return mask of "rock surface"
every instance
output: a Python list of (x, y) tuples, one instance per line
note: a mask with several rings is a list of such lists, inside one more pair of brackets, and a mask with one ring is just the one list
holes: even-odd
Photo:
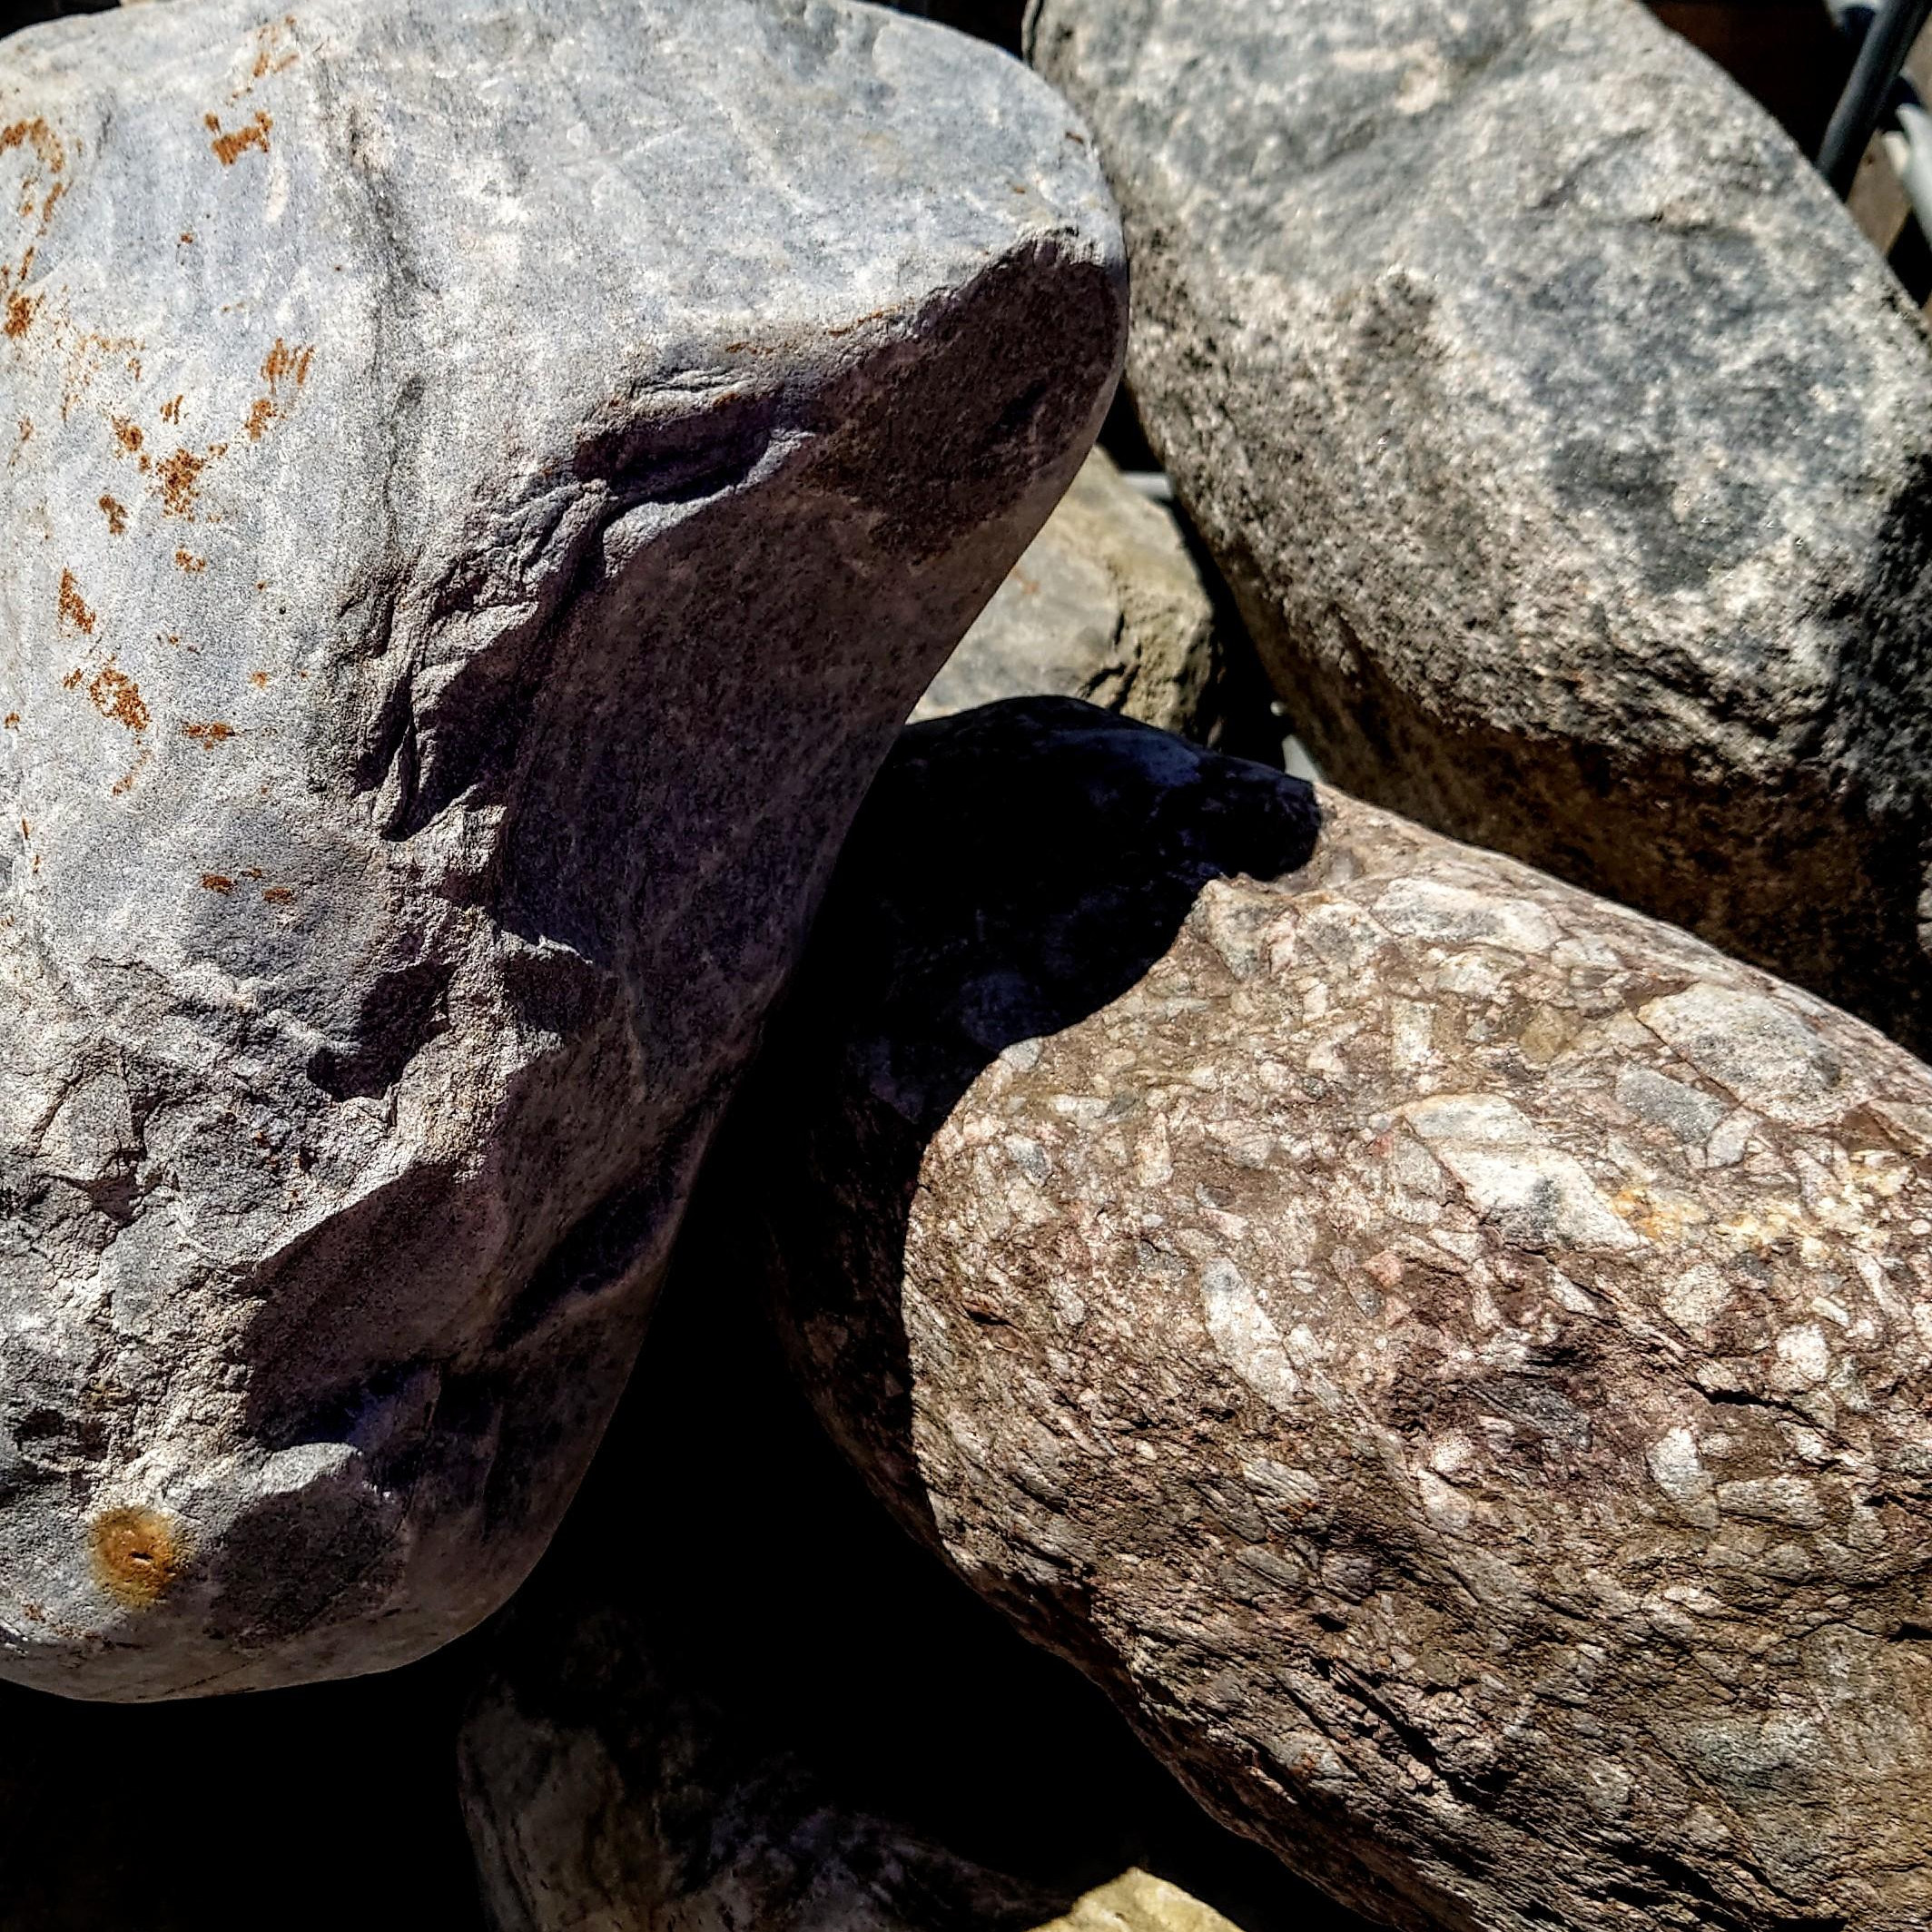
[(1320, 769), (1351, 792), (1671, 920), (1813, 988), (1924, 1051), (1932, 1049), (1932, 979), (1922, 906), (1932, 841), (1932, 362), (1920, 320), (1800, 153), (1717, 72), (1631, 0), (1388, 0), (1339, 7), (1266, 0), (1040, 0), (1030, 25), (1032, 61), (1087, 114), (1122, 205), (1136, 290), (1129, 377), (1152, 441), (1217, 562)]
[(15, 441), (0, 485), (12, 547), (0, 578), (0, 795), (10, 843), (0, 896), (0, 1673), (75, 1694), (126, 1699), (264, 1685), (391, 1665), (444, 1641), (503, 1600), (541, 1549), (621, 1386), (691, 1170), (791, 959), (847, 819), (906, 710), (1076, 472), (1113, 385), (1125, 316), (1117, 232), (1104, 187), (1062, 103), (1009, 60), (930, 25), (843, 4), (675, 0), (328, 0), (290, 16), (218, 0), (34, 28), (0, 52), (0, 187), (7, 191), (0, 385)]
[(1170, 511), (1135, 492), (1105, 452), (1094, 450), (1060, 505), (929, 687), (912, 715), (917, 722), (1011, 696), (1058, 695), (1079, 698), (1203, 743), (1213, 736), (1233, 694), (1211, 603)]
[(1036, 1638), (1082, 1664), (1212, 1809), (1365, 1915), (1402, 1927), (1904, 1931), (1932, 1919), (1932, 1072), (1861, 1024), (1661, 924), (1331, 793), (1308, 788), (1074, 705), (1035, 702), (910, 729), (866, 805), (753, 1099), (739, 1195), (764, 1209), (764, 1270), (821, 1416), (909, 1526)]
[(506, 1617), (478, 1637), (490, 1673), (461, 1733), (462, 1787), (483, 1893), (496, 1932), (665, 1927), (697, 1932), (1054, 1927), (1054, 1932), (1228, 1932), (1224, 1911), (1247, 1932), (1360, 1932), (1259, 1850), (1216, 1827), (1138, 1745), (1092, 1685), (1020, 1636), (898, 1531), (823, 1437), (776, 1353), (735, 1239), (744, 1208), (734, 1191), (712, 1189), (688, 1226), (631, 1389), (557, 1541)]

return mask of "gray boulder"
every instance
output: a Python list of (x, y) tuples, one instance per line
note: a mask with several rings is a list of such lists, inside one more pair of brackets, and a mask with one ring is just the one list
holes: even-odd
[(831, 2), (328, 0), (287, 17), (215, 0), (34, 28), (0, 51), (0, 178), (15, 233), (1, 290), (0, 415), (18, 428), (0, 487), (12, 547), (0, 576), (0, 794), (12, 843), (0, 903), (0, 1674), (76, 1695), (128, 1699), (266, 1685), (390, 1666), (444, 1641), (502, 1601), (540, 1552), (622, 1385), (691, 1172), (791, 960), (847, 820), (909, 706), (1073, 477), (1116, 379), (1124, 282), (1107, 192), (1063, 104), (1010, 61), (931, 25)]
[(916, 723), (1015, 695), (1062, 695), (1080, 698), (1203, 743), (1214, 736), (1235, 695), (1209, 598), (1171, 512), (1131, 488), (1103, 450), (1091, 452), (1069, 492), (929, 687), (912, 715)]
[(826, 1424), (909, 1527), (1029, 1632), (1089, 1671), (1210, 1809), (1367, 1917), (1406, 1928), (1904, 1932), (1932, 1921), (1932, 1071), (1860, 1023), (1661, 924), (1355, 803), (1070, 704), (1012, 704), (908, 732), (854, 833), (753, 1108), (741, 1196), (764, 1209), (764, 1267), (794, 1357)]
[(1850, 1008), (1921, 1051), (1932, 1049), (1932, 972), (1920, 904), (1932, 862), (1932, 357), (1901, 291), (1791, 142), (1710, 64), (1631, 0), (1040, 0), (1030, 26), (1032, 61), (1089, 116), (1122, 207), (1136, 287), (1129, 378), (1141, 415), (1322, 771), (1353, 793), (1682, 924)]

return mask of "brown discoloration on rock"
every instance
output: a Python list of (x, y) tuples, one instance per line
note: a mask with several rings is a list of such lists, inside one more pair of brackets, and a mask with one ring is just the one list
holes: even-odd
[(161, 406), (160, 413), (161, 419), (171, 424), (178, 425), (181, 419), (181, 413), (184, 397), (179, 393)]
[(150, 721), (150, 714), (134, 680), (112, 664), (103, 667), (86, 685), (88, 698), (102, 714), (137, 734), (145, 731)]
[(0, 153), (30, 145), (43, 166), (51, 173), (60, 173), (65, 166), (65, 149), (58, 135), (42, 116), (19, 120), (0, 130)]
[(200, 883), (203, 889), (222, 894), (226, 894), (233, 891), (234, 880), (229, 876), (204, 872), (201, 877)]
[(37, 300), (15, 291), (6, 298), (4, 322), (0, 322), (0, 330), (7, 338), (17, 339), (25, 335), (31, 325), (38, 304)]
[(117, 536), (123, 533), (126, 527), (127, 515), (126, 508), (110, 495), (104, 493), (98, 500), (98, 507), (106, 517), (110, 534)]
[(72, 571), (64, 569), (57, 592), (57, 621), (63, 628), (90, 636), (95, 632), (98, 616), (84, 602)]
[(141, 1506), (110, 1509), (96, 1516), (89, 1528), (94, 1573), (103, 1590), (126, 1609), (152, 1609), (164, 1598), (183, 1568), (186, 1552), (177, 1521), (166, 1513)]
[(244, 426), (249, 439), (257, 441), (277, 418), (287, 414), (294, 396), (283, 394), (283, 384), (297, 391), (305, 384), (314, 351), (313, 345), (290, 346), (279, 336), (264, 359), (260, 374), (269, 386), (270, 395), (254, 400)]
[(266, 153), (269, 148), (269, 136), (273, 125), (272, 119), (266, 112), (258, 110), (250, 122), (226, 133), (222, 133), (219, 117), (211, 112), (204, 116), (204, 124), (214, 135), (210, 147), (224, 167), (232, 166), (243, 153), (251, 148)]
[(1932, 1920), (1932, 1659), (1920, 1641), (1932, 1578), (1932, 1071), (1856, 1021), (1664, 926), (1326, 791), (1313, 853), (1267, 883), (1237, 833), (1258, 811), (1243, 768), (1068, 706), (1003, 706), (909, 733), (853, 836), (772, 1057), (752, 1155), (784, 1327), (823, 1418), (912, 1529), (1040, 1641), (1080, 1661), (1216, 1811), (1348, 1901), (1400, 1927), (1888, 1932)]
[(207, 750), (232, 738), (236, 734), (233, 727), (226, 722), (214, 721), (200, 723), (183, 723), (181, 728), (182, 734)]
[(142, 452), (144, 441), (144, 433), (139, 425), (128, 418), (115, 417), (110, 419), (110, 426), (121, 453), (137, 455)]
[(294, 902), (296, 895), (292, 889), (283, 886), (276, 885), (264, 888), (261, 893), (262, 902), (271, 904), (281, 905)]
[(173, 559), (177, 567), (188, 574), (199, 574), (207, 568), (207, 559), (189, 552), (184, 548), (177, 548)]
[(266, 672), (258, 670), (251, 673), (249, 681), (256, 689), (265, 689), (270, 681), (270, 675)]
[(252, 404), (244, 426), (246, 433), (251, 440), (258, 440), (276, 414), (273, 401), (268, 398), (260, 398)]
[(195, 515), (198, 478), (211, 458), (206, 456), (199, 456), (184, 447), (179, 447), (156, 467), (157, 486), (164, 514), (192, 520)]

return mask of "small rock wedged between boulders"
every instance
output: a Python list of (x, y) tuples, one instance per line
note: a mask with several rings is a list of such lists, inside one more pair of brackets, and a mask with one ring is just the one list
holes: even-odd
[(562, 1533), (508, 1614), (482, 1634), (487, 1676), (464, 1726), (458, 1757), (481, 1891), (494, 1932), (675, 1926), (685, 1932), (1364, 1932), (1295, 1882), (1265, 1853), (1217, 1828), (1138, 1744), (1094, 1687), (1020, 1635), (900, 1532), (823, 1437), (777, 1354), (736, 1244), (743, 1205), (730, 1190), (700, 1196), (630, 1390)]
[(1065, 104), (1016, 64), (958, 35), (861, 6), (681, 0), (325, 0), (287, 16), (219, 0), (35, 27), (0, 48), (4, 418), (20, 427), (0, 488), (13, 546), (0, 577), (0, 799), (12, 843), (0, 908), (0, 1674), (73, 1694), (128, 1699), (266, 1686), (390, 1666), (442, 1642), (503, 1601), (542, 1549), (621, 1387), (693, 1169), (791, 960), (850, 814), (909, 706), (1071, 479), (1108, 403), (1124, 334), (1124, 279), (1110, 200)]
[(1630, 0), (1375, 0), (1340, 7), (1261, 0), (1040, 0), (1030, 25), (1030, 59), (1087, 115), (1121, 204), (1135, 281), (1129, 378), (1141, 418), (1322, 772), (1354, 794), (1665, 918), (1802, 983), (1924, 1052), (1931, 1049), (1932, 718), (1932, 361), (1923, 324), (1803, 153), (1715, 68)]
[(1068, 702), (1010, 703), (906, 732), (853, 831), (781, 1029), (746, 1099), (738, 1197), (760, 1208), (764, 1268), (793, 1355), (823, 1421), (904, 1523), (1033, 1637), (1081, 1664), (1214, 1811), (1365, 1916), (1405, 1928), (1902, 1932), (1932, 1917), (1932, 1071), (1859, 1022), (1661, 923), (1354, 802)]
[(1070, 489), (922, 697), (912, 716), (917, 723), (1016, 695), (1059, 695), (1080, 698), (1198, 742), (1213, 743), (1239, 709), (1262, 710), (1267, 698), (1242, 680), (1217, 628), (1217, 613), (1171, 511), (1130, 488), (1107, 453), (1092, 451)]

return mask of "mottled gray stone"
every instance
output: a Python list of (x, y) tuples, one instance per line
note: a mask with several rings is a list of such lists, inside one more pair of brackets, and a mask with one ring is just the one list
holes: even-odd
[(1860, 1023), (1679, 932), (1358, 803), (1070, 704), (1020, 703), (908, 731), (854, 832), (756, 1096), (740, 1194), (765, 1210), (764, 1269), (821, 1416), (909, 1526), (1033, 1636), (1083, 1665), (1213, 1809), (1365, 1914), (1403, 1927), (1907, 1931), (1932, 1915), (1932, 1071)]
[(1148, 433), (1220, 567), (1321, 770), (1354, 793), (1651, 912), (1803, 982), (1925, 1051), (1932, 1043), (1932, 978), (1920, 902), (1932, 857), (1932, 365), (1920, 320), (1800, 153), (1715, 69), (1630, 0), (1040, 0), (1030, 31), (1032, 61), (1088, 114), (1122, 207), (1136, 287), (1129, 377)]
[(12, 546), (0, 577), (0, 817), (11, 843), (0, 892), (0, 1673), (77, 1695), (132, 1698), (263, 1685), (393, 1665), (457, 1633), (504, 1598), (540, 1551), (621, 1385), (689, 1175), (789, 962), (851, 812), (910, 704), (1070, 480), (1107, 401), (1124, 322), (1111, 204), (1063, 104), (1010, 61), (932, 26), (843, 4), (676, 0), (328, 0), (289, 15), (220, 0), (31, 29), (0, 53), (0, 182), (6, 215), (0, 419), (16, 426), (0, 490)]
[(1211, 603), (1171, 512), (1133, 490), (1104, 451), (1094, 450), (1055, 511), (924, 694), (912, 717), (921, 722), (1010, 696), (1062, 695), (1084, 699), (1151, 724), (1206, 742), (1214, 734), (1234, 696)]

